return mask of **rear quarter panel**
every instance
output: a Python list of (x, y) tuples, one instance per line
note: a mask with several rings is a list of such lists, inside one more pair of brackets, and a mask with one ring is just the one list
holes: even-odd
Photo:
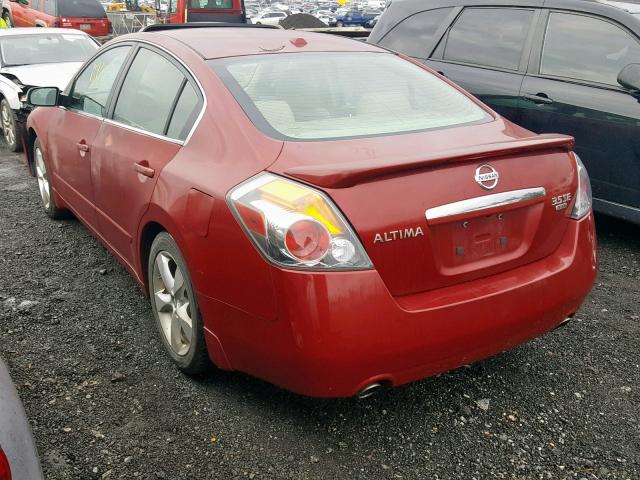
[[(274, 317), (275, 311), (269, 267), (241, 229), (226, 203), (226, 195), (231, 188), (265, 169), (275, 161), (282, 148), (282, 142), (267, 137), (256, 129), (223, 84), (204, 61), (186, 46), (166, 39), (166, 45), (186, 63), (201, 83), (207, 99), (205, 112), (192, 137), (160, 174), (149, 208), (140, 225), (138, 240), (139, 245), (145, 225), (156, 222), (166, 227), (176, 240), (189, 266), (195, 290), (200, 294), (236, 307), (259, 317)], [(209, 224), (205, 229), (202, 225), (203, 205), (210, 205)], [(199, 192), (196, 198), (210, 197), (210, 201), (197, 202), (197, 213), (188, 207), (194, 200), (194, 191)], [(146, 273), (140, 257), (137, 268), (145, 279)]]

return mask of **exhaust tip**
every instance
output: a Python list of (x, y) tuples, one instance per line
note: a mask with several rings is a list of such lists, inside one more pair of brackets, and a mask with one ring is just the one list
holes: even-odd
[(567, 325), (572, 319), (574, 315), (573, 314), (566, 318), (555, 327), (553, 329), (554, 331), (563, 327)]
[(379, 382), (375, 382), (368, 385), (361, 390), (356, 396), (356, 398), (360, 399), (365, 399), (370, 397), (380, 392), (385, 386), (385, 385)]

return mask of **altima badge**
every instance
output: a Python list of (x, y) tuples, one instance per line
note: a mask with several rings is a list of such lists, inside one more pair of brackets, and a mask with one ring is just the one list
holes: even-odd
[(398, 240), (402, 240), (424, 236), (423, 229), (419, 226), (415, 228), (408, 228), (378, 233), (375, 234), (374, 243), (385, 243)]
[(493, 189), (497, 186), (499, 179), (499, 174), (495, 168), (488, 164), (482, 164), (476, 169), (475, 176), (475, 181), (483, 188), (487, 190)]

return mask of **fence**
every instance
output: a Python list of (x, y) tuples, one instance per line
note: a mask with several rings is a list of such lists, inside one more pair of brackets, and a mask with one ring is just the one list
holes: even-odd
[(145, 27), (156, 23), (156, 13), (124, 12), (107, 12), (107, 16), (111, 22), (113, 30), (113, 37), (137, 32)]

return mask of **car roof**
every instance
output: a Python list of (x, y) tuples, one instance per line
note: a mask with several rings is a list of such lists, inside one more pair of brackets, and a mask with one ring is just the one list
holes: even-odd
[[(328, 34), (271, 28), (211, 27), (213, 28), (191, 28), (164, 30), (157, 32), (142, 33), (130, 36), (129, 38), (139, 38), (150, 41), (158, 35), (168, 36), (175, 39), (188, 46), (205, 59), (210, 59), (261, 54), (313, 52), (386, 52), (383, 49), (363, 42)], [(306, 41), (306, 45), (295, 46), (293, 41), (301, 38)]]
[(9, 36), (45, 34), (53, 34), (82, 35), (87, 36), (87, 34), (81, 31), (77, 30), (68, 29), (60, 28), (12, 28), (10, 29), (0, 29), (0, 36)]
[(637, 14), (640, 13), (640, 4), (638, 3), (626, 1), (604, 0), (600, 0), (600, 4), (601, 3), (615, 7), (623, 10), (633, 14)]
[(586, 8), (599, 5), (605, 5), (614, 7), (632, 13), (640, 13), (640, 1), (632, 0), (525, 0), (430, 0), (428, 7), (425, 5), (424, 0), (392, 0), (391, 4), (394, 6), (401, 6), (403, 10), (414, 11), (421, 11), (436, 8), (456, 6), (489, 6), (493, 5), (500, 6), (530, 6), (549, 7), (550, 5), (565, 4), (572, 7), (579, 6)]

